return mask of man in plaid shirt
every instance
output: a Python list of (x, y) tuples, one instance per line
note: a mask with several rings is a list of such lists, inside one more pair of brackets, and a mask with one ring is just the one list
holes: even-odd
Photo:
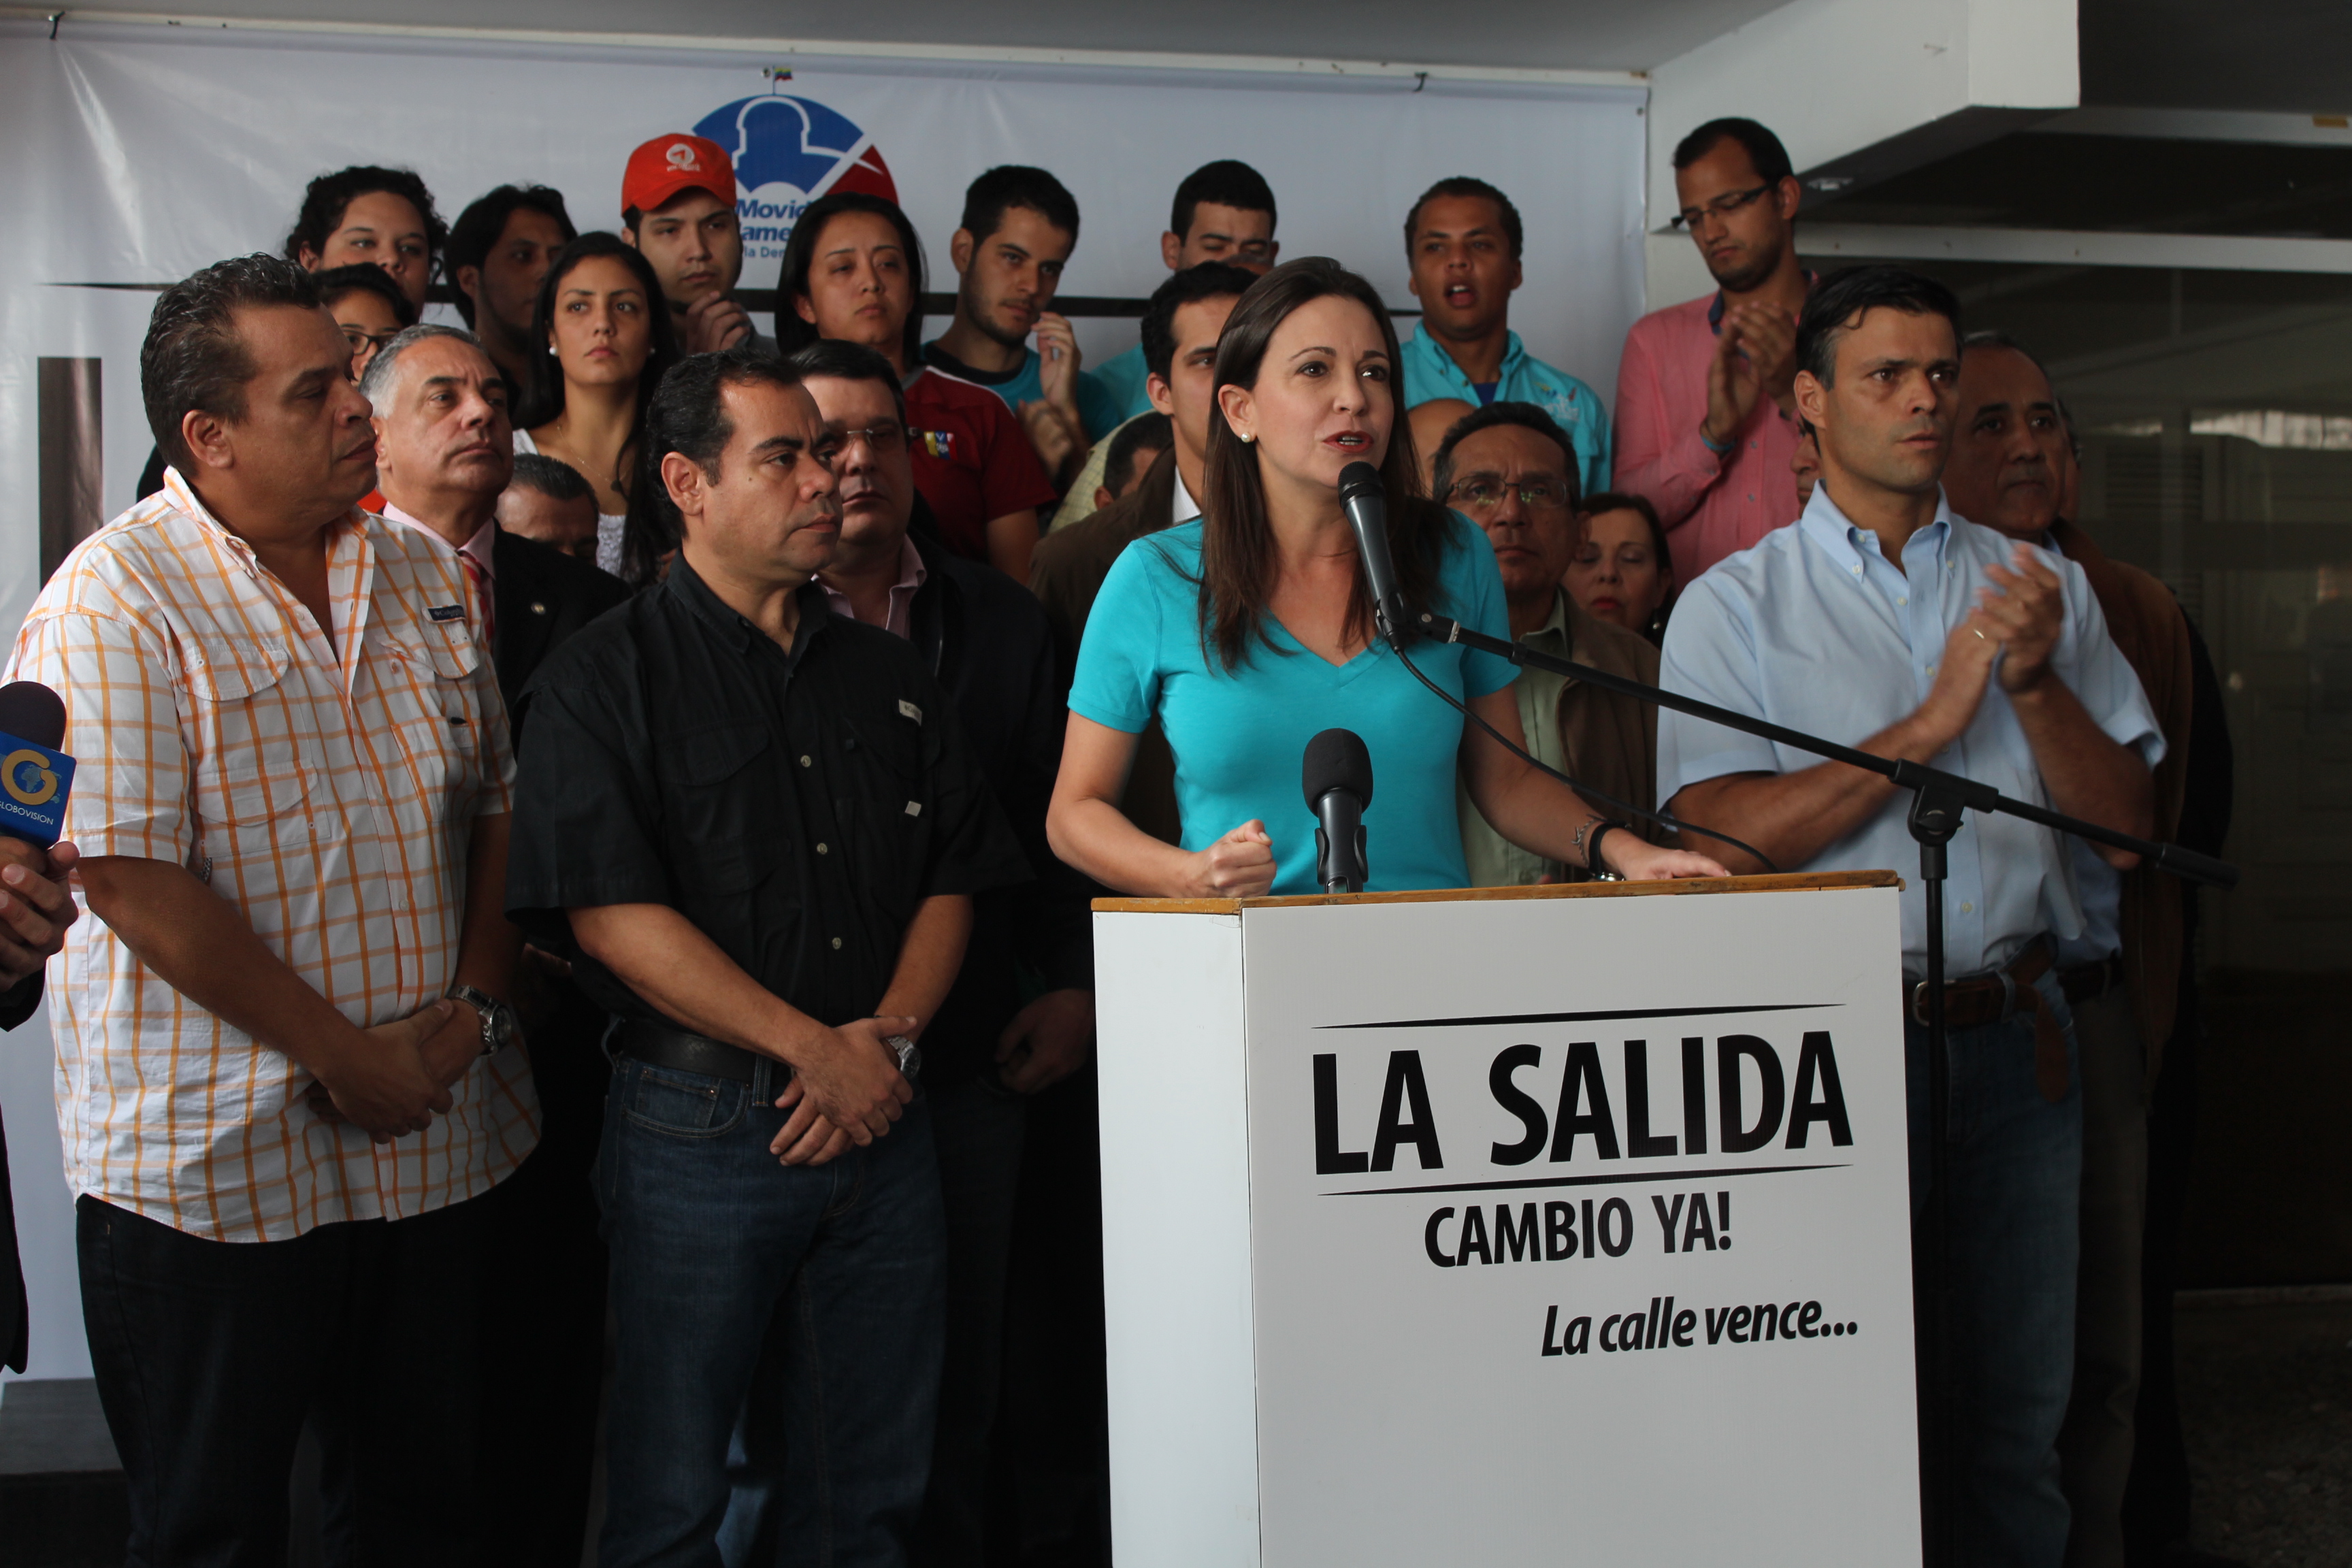
[(163, 291), (142, 352), (142, 396), (168, 471), (164, 488), (83, 542), (47, 583), (19, 634), (11, 675), (46, 682), (63, 697), (78, 773), (68, 820), (89, 909), (48, 973), (60, 1128), (77, 1211), (82, 1295), (98, 1386), (130, 1484), (133, 1563), (282, 1561), (291, 1453), (307, 1416), (325, 1450), (331, 1556), (353, 1563), (467, 1563), (475, 1559), (477, 1357), (485, 1193), (514, 1170), (538, 1137), (530, 1074), (504, 1001), (520, 940), (501, 913), (512, 767), (505, 715), (458, 556), (434, 539), (355, 510), (375, 481), (370, 409), (348, 376), (349, 350), (304, 272), (258, 255), (215, 265)]

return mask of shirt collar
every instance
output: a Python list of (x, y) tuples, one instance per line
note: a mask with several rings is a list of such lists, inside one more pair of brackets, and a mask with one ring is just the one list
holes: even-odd
[[(889, 590), (885, 628), (905, 638), (912, 636), (910, 604), (930, 575), (929, 570), (910, 531), (903, 538), (899, 558), (899, 577)], [(817, 577), (832, 612), (845, 619), (856, 619), (850, 599)]]
[[(495, 579), (494, 550), (498, 523), (493, 512), (470, 539), (457, 548), (475, 560), (486, 578)], [(446, 545), (447, 542), (427, 524), (387, 500), (381, 514), (388, 521), (425, 534)]]
[(1569, 600), (1565, 589), (1556, 590), (1552, 611), (1544, 623), (1521, 640), (1530, 645), (1543, 647), (1549, 651), (1567, 652), (1570, 641)]
[[(1472, 388), (1474, 384), (1445, 348), (1427, 330), (1425, 321), (1416, 324), (1412, 337), (1407, 341), (1407, 349), (1418, 352), (1430, 365), (1451, 384), (1463, 389)], [(1521, 337), (1514, 331), (1507, 330), (1506, 350), (1498, 366), (1496, 383), (1498, 387), (1511, 379), (1526, 356)]]
[(1202, 515), (1201, 509), (1190, 493), (1181, 478), (1180, 468), (1172, 473), (1171, 516), (1171, 525), (1181, 525)]
[[(1870, 559), (1885, 560), (1875, 533), (1854, 525), (1832, 499), (1827, 485), (1817, 483), (1811, 500), (1798, 522), (1801, 531), (1828, 552), (1843, 567), (1865, 567)], [(1906, 555), (1915, 542), (1924, 540), (1931, 552), (1940, 557), (1951, 536), (1955, 517), (1939, 486), (1935, 518), (1904, 546)]]
[[(164, 489), (175, 509), (195, 522), (219, 552), (226, 557), (226, 564), (249, 579), (257, 580), (263, 570), (251, 545), (212, 514), (177, 467), (167, 467), (164, 473)], [(341, 521), (345, 524), (360, 524), (361, 513), (355, 505)]]
[[(739, 649), (771, 640), (763, 630), (721, 600), (689, 565), (682, 552), (673, 558), (661, 589)], [(808, 645), (812, 636), (833, 614), (824, 585), (812, 578), (796, 591), (798, 623), (792, 651), (796, 656)]]

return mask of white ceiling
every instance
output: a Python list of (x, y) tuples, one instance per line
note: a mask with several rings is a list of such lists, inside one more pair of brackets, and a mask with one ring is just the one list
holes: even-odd
[(1116, 0), (1016, 0), (1010, 5), (958, 0), (894, 0), (890, 5), (814, 5), (794, 0), (671, 0), (654, 7), (636, 0), (569, 0), (559, 7), (537, 0), (111, 0), (74, 6), (70, 15), (114, 11), (580, 32), (664, 33), (676, 36), (1061, 48), (1555, 68), (1645, 70), (1776, 7), (1784, 0), (1482, 0), (1475, 5), (1400, 4), (1395, 0), (1183, 0), (1155, 5)]

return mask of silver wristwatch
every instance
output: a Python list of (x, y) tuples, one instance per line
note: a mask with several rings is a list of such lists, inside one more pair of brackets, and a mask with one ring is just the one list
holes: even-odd
[(917, 1079), (921, 1069), (922, 1058), (919, 1045), (912, 1039), (903, 1035), (884, 1037), (884, 1043), (894, 1050), (901, 1074), (911, 1081)]
[(459, 984), (451, 985), (445, 994), (449, 999), (474, 1006), (479, 1016), (484, 1056), (491, 1055), (520, 1040), (520, 1025), (511, 1007), (476, 987)]

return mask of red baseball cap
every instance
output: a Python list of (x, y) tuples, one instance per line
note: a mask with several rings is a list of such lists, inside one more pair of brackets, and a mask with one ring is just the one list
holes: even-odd
[(622, 209), (651, 213), (687, 189), (703, 189), (731, 205), (736, 199), (736, 184), (730, 158), (717, 143), (706, 138), (675, 132), (646, 141), (633, 152), (626, 163), (622, 190)]

